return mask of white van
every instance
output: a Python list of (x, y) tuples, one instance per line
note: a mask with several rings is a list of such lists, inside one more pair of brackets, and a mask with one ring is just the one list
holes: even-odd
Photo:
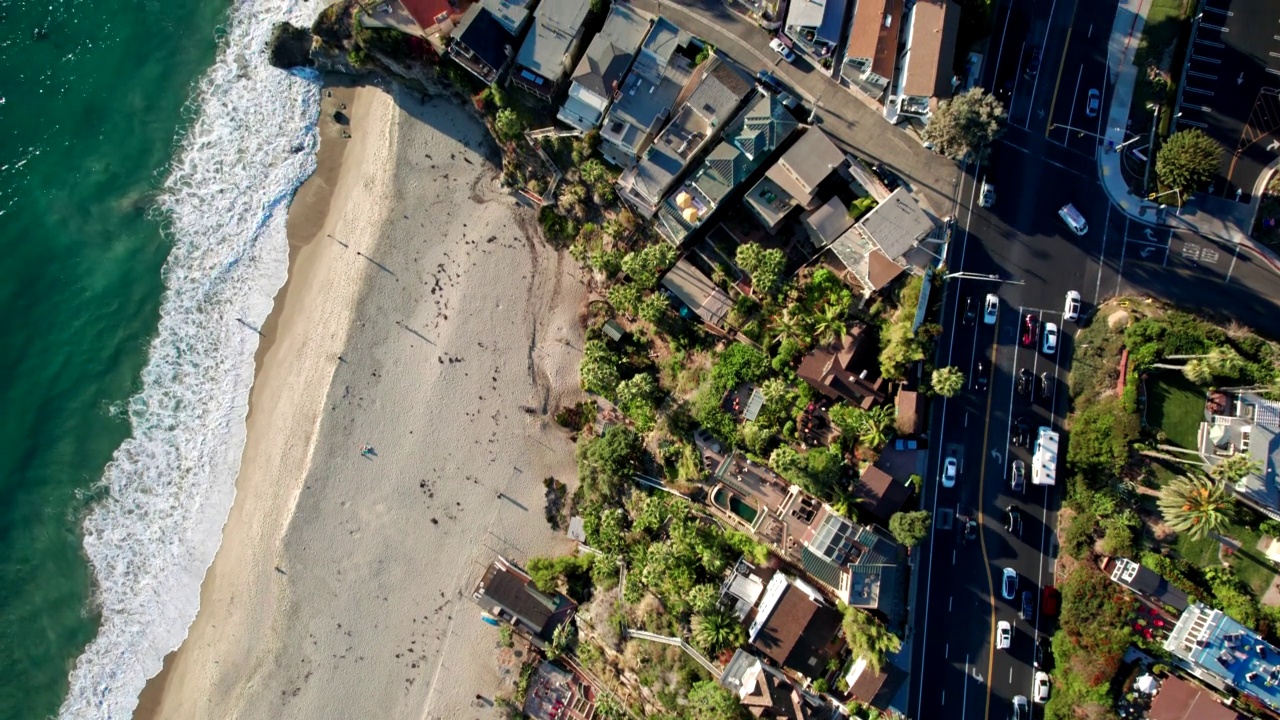
[(1059, 216), (1074, 233), (1079, 236), (1085, 235), (1088, 230), (1087, 222), (1079, 212), (1072, 204), (1067, 204), (1058, 211)]

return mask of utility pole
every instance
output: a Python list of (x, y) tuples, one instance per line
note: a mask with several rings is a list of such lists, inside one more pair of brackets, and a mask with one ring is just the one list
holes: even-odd
[(1153, 107), (1153, 114), (1152, 125), (1148, 149), (1148, 160), (1145, 167), (1144, 174), (1144, 182), (1142, 190), (1145, 193), (1149, 185), (1149, 173), (1155, 157), (1154, 139), (1158, 125), (1158, 119), (1160, 107), (1157, 103)]

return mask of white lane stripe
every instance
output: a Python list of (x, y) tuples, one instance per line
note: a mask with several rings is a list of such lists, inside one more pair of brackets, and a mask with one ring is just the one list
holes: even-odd
[[(1211, 41), (1201, 38), (1197, 38), (1195, 42), (1218, 48), (1225, 48), (1225, 44)], [(1276, 39), (1280, 39), (1278, 35)]]
[(1215, 94), (1211, 91), (1205, 90), (1188, 86), (1184, 88), (1188, 92), (1200, 94), (1208, 96), (1212, 96)]
[(1220, 64), (1222, 60), (1201, 56), (1194, 53), (1191, 58), (1214, 64)]
[(1269, 68), (1265, 68), (1265, 70), (1269, 73), (1277, 75), (1280, 75), (1280, 70)]
[[(1188, 70), (1187, 73), (1192, 76), (1204, 78), (1212, 80), (1216, 80), (1218, 76), (1191, 70)], [(1277, 57), (1280, 57), (1278, 54)]]
[(1222, 32), (1224, 33), (1229, 32), (1229, 29), (1221, 26), (1217, 26), (1202, 22), (1201, 23), (1201, 27)]
[(1185, 124), (1190, 125), (1204, 129), (1208, 127), (1206, 124), (1190, 120), (1184, 117), (1179, 119), (1179, 124)]

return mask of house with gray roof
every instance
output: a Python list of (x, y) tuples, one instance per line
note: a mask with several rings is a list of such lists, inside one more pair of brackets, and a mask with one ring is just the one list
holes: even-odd
[(905, 616), (905, 596), (907, 572), (904, 548), (878, 527), (855, 524), (823, 505), (821, 516), (814, 521), (802, 542), (801, 565), (806, 574), (832, 591), (839, 600), (854, 607), (883, 614), (888, 619), (890, 628), (899, 626)]
[(667, 196), (657, 213), (657, 230), (677, 248), (720, 207), (730, 195), (740, 188), (794, 132), (799, 124), (791, 113), (774, 94), (762, 93), (756, 95), (725, 131), (721, 140), (708, 154), (706, 159), (680, 187)]
[(1219, 391), (1211, 394), (1206, 403), (1205, 418), (1198, 431), (1198, 450), (1203, 461), (1210, 467), (1235, 454), (1247, 454), (1258, 470), (1232, 485), (1236, 497), (1272, 518), (1280, 520), (1280, 487), (1277, 480), (1277, 469), (1280, 465), (1280, 404), (1253, 393), (1233, 395)]
[(830, 56), (833, 50), (841, 41), (845, 24), (846, 0), (791, 0), (789, 5), (785, 22), (785, 35), (793, 42), (793, 46), (814, 57), (820, 59)]
[(631, 167), (669, 118), (679, 95), (693, 73), (694, 63), (702, 44), (689, 34), (660, 15), (652, 25), (619, 91), (615, 96), (602, 126), (600, 151), (603, 157), (620, 168)]
[(484, 611), (497, 619), (507, 623), (516, 631), (544, 650), (548, 645), (556, 628), (571, 619), (577, 607), (576, 603), (561, 593), (546, 594), (537, 589), (530, 576), (505, 558), (498, 557), (487, 569), (473, 590), (472, 598)]
[(701, 319), (712, 327), (721, 328), (728, 313), (732, 306), (732, 302), (728, 295), (687, 259), (682, 258), (662, 277), (661, 284)]
[(557, 115), (558, 120), (586, 132), (598, 126), (622, 87), (622, 82), (631, 68), (633, 60), (652, 24), (652, 18), (628, 5), (614, 3), (599, 34), (594, 38), (574, 71), (568, 95)]
[(772, 234), (796, 208), (815, 209), (818, 186), (845, 163), (845, 157), (825, 133), (816, 127), (808, 129), (767, 171), (745, 196), (745, 204)]
[(733, 693), (751, 717), (773, 720), (832, 720), (842, 716), (824, 699), (791, 680), (781, 672), (745, 650), (738, 648), (730, 659), (719, 679), (721, 685)]
[(533, 26), (520, 48), (512, 78), (515, 84), (549, 102), (572, 65), (585, 33), (585, 20), (590, 8), (590, 0), (541, 0), (534, 15)]
[(648, 147), (640, 161), (623, 172), (618, 181), (619, 194), (644, 218), (653, 218), (663, 199), (679, 179), (714, 141), (754, 88), (754, 82), (746, 72), (713, 52), (710, 57), (698, 66), (677, 99), (679, 110)]
[(459, 22), (453, 36), (448, 52), (452, 59), (487, 84), (495, 83), (511, 64), (517, 46), (528, 24), (530, 0), (481, 0), (470, 7)]
[(909, 258), (936, 228), (935, 222), (905, 188), (898, 188), (863, 217), (831, 245), (832, 250), (858, 281), (865, 297), (881, 290), (909, 268), (921, 264)]

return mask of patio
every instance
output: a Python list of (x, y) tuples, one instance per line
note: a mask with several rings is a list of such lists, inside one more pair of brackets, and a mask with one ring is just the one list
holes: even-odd
[(572, 673), (544, 661), (530, 678), (523, 711), (525, 715), (536, 720), (586, 720), (594, 716), (593, 689), (581, 681)]

